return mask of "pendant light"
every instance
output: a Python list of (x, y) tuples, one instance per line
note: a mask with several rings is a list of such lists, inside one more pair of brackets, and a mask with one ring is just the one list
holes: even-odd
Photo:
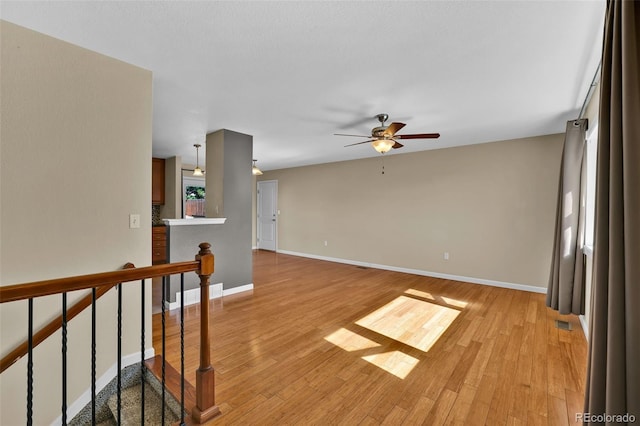
[(255, 175), (262, 175), (263, 173), (256, 165), (256, 159), (253, 159), (252, 174)]
[(196, 158), (197, 158), (196, 162), (196, 166), (193, 172), (193, 176), (203, 176), (204, 174), (202, 170), (199, 166), (199, 148), (202, 146), (199, 144), (194, 144), (194, 146), (196, 149)]

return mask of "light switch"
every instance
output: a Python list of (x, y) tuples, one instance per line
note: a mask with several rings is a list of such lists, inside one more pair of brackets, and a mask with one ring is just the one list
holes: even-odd
[(130, 214), (129, 217), (129, 228), (132, 229), (136, 228), (140, 228), (140, 215), (138, 214)]

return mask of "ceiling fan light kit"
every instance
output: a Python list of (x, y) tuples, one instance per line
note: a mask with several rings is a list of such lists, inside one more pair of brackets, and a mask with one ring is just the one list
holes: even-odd
[(401, 148), (405, 145), (399, 143), (394, 139), (434, 139), (439, 138), (440, 133), (431, 133), (396, 135), (396, 133), (403, 128), (406, 124), (398, 122), (393, 122), (389, 125), (385, 127), (385, 123), (388, 118), (388, 114), (382, 113), (375, 116), (380, 123), (380, 126), (374, 127), (371, 131), (371, 136), (344, 134), (333, 134), (339, 136), (364, 137), (370, 139), (365, 141), (347, 145), (345, 147), (367, 143), (371, 143), (374, 149), (379, 153), (383, 154), (393, 149)]
[(385, 139), (380, 139), (372, 142), (372, 145), (375, 150), (380, 153), (383, 154), (387, 152), (393, 148), (394, 142), (393, 140)]

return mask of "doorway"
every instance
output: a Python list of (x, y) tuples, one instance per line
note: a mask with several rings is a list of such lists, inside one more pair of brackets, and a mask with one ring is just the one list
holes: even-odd
[(277, 180), (270, 180), (268, 181), (259, 181), (257, 184), (257, 248), (272, 251), (276, 251), (277, 245), (277, 226), (278, 222), (277, 196)]

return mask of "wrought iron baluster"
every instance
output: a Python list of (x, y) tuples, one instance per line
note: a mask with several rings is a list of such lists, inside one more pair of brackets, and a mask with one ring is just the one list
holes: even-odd
[(33, 424), (33, 356), (33, 298), (28, 298), (28, 350), (27, 373), (27, 425), (30, 426)]
[(166, 278), (164, 275), (162, 278), (162, 301), (161, 305), (162, 337), (162, 378), (161, 376), (162, 382), (162, 412), (161, 416), (162, 420), (163, 425), (165, 421), (165, 383), (166, 379), (165, 375), (166, 357), (166, 316), (165, 318), (166, 310), (165, 304), (166, 296)]
[(184, 393), (185, 389), (184, 380), (184, 369), (185, 371), (184, 362), (184, 273), (181, 273), (180, 288), (181, 299), (180, 306), (180, 338), (181, 360), (181, 426), (185, 425), (184, 414)]
[(96, 289), (95, 286), (92, 290), (92, 296), (91, 325), (92, 329), (91, 334), (91, 392), (91, 413), (92, 425), (96, 425)]
[(118, 425), (121, 425), (121, 401), (122, 379), (121, 373), (122, 365), (121, 357), (122, 359), (122, 284), (117, 284), (117, 297), (118, 301), (117, 314), (117, 414), (116, 419)]
[(145, 413), (145, 369), (144, 365), (145, 343), (145, 281), (143, 278), (141, 281), (141, 361), (140, 365), (141, 377), (141, 425), (144, 425)]
[(61, 329), (62, 341), (62, 392), (61, 396), (62, 400), (62, 424), (67, 425), (67, 294), (65, 291), (62, 295), (62, 325)]

